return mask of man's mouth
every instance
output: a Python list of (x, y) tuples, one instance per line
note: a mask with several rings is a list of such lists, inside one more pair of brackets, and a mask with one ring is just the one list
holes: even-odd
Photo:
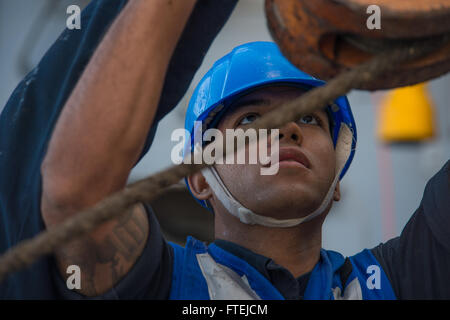
[(311, 164), (309, 160), (298, 148), (294, 147), (280, 147), (279, 152), (279, 157), (278, 162), (280, 167), (300, 167), (304, 168), (309, 169), (311, 168)]

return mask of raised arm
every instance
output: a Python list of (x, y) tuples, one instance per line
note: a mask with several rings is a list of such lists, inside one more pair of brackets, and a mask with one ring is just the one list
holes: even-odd
[(426, 185), (421, 203), (404, 228), (400, 236), (391, 240), (372, 249), (372, 252), (380, 263), (387, 275), (398, 299), (450, 299), (450, 174), (450, 159), (441, 170), (432, 177)]
[[(195, 4), (195, 0), (172, 1), (168, 0), (131, 0), (111, 26), (89, 63), (62, 111), (53, 133), (41, 170), (43, 179), (41, 209), (44, 222), (48, 228), (60, 223), (82, 209), (92, 205), (110, 194), (122, 189), (125, 185), (130, 171), (139, 158), (157, 108), (168, 65), (180, 36)], [(81, 267), (82, 285), (81, 293), (90, 296), (99, 295), (115, 285), (131, 268), (144, 248), (149, 229), (146, 213), (139, 204), (120, 219), (103, 225), (90, 234), (63, 247), (55, 254), (62, 274), (66, 276), (66, 267), (73, 264)]]

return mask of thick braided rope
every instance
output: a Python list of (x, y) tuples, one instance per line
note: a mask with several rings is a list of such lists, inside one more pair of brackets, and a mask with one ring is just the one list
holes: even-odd
[[(101, 201), (97, 205), (82, 211), (59, 225), (44, 231), (31, 239), (24, 240), (10, 249), (0, 257), (0, 282), (10, 273), (15, 272), (30, 265), (39, 258), (54, 251), (59, 247), (82, 235), (91, 231), (101, 224), (126, 212), (129, 207), (140, 202), (149, 202), (158, 197), (168, 187), (178, 182), (184, 177), (193, 173), (207, 166), (206, 164), (181, 164), (162, 171), (152, 176), (127, 186), (124, 190), (120, 191)], [(309, 91), (300, 97), (281, 106), (256, 121), (249, 128), (280, 128), (286, 123), (301, 116), (319, 109), (364, 83), (369, 83), (399, 64), (412, 59), (417, 58), (433, 51), (448, 41), (449, 37), (445, 36), (437, 40), (424, 40), (408, 46), (401, 45), (396, 48), (388, 50), (378, 54), (371, 60), (342, 73), (323, 86)], [(228, 154), (236, 150), (227, 150)]]

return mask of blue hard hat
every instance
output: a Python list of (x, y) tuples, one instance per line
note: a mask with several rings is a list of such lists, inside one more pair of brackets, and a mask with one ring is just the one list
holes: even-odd
[[(190, 146), (194, 137), (194, 123), (199, 120), (202, 124), (202, 132), (218, 123), (221, 117), (236, 99), (252, 91), (265, 86), (278, 84), (298, 86), (308, 89), (324, 85), (324, 81), (315, 78), (300, 70), (293, 65), (284, 57), (275, 43), (271, 42), (251, 42), (234, 48), (230, 53), (219, 59), (200, 81), (193, 93), (186, 112), (185, 123), (185, 129), (190, 133), (191, 141), (186, 141)], [(333, 130), (332, 134), (334, 145), (336, 144), (341, 123), (345, 123), (353, 133), (353, 140), (351, 152), (341, 173), (340, 178), (344, 176), (354, 156), (356, 144), (356, 127), (347, 96), (342, 96), (337, 99), (327, 108), (333, 120)], [(199, 201), (202, 205), (206, 207), (205, 201)]]

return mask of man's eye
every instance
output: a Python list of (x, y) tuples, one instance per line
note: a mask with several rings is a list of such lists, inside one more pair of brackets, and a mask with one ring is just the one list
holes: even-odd
[(239, 125), (244, 125), (249, 124), (255, 121), (259, 116), (260, 115), (254, 114), (249, 114), (242, 118), (240, 122), (239, 121)]
[(305, 124), (309, 124), (318, 125), (319, 123), (317, 119), (317, 118), (312, 115), (305, 115), (307, 116), (303, 116), (299, 121), (301, 123)]

